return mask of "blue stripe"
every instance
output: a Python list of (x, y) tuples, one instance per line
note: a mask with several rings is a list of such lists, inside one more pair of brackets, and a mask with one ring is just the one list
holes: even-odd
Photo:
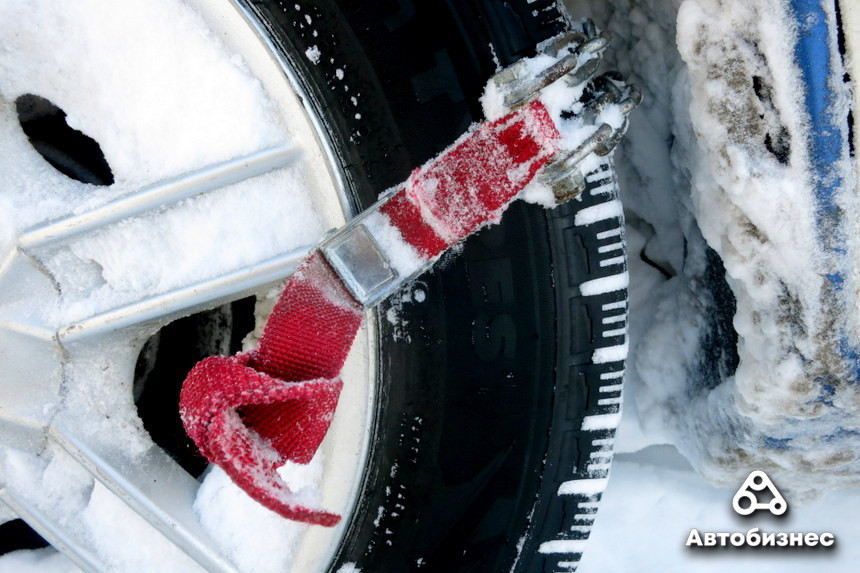
[[(789, 0), (793, 18), (797, 26), (797, 42), (795, 48), (795, 58), (801, 72), (805, 91), (804, 100), (809, 127), (809, 134), (806, 143), (811, 165), (809, 176), (815, 199), (818, 231), (828, 270), (825, 275), (831, 288), (832, 306), (828, 311), (846, 317), (842, 295), (845, 280), (846, 250), (846, 239), (837, 200), (845, 182), (840, 163), (847, 155), (847, 122), (838, 103), (838, 96), (830, 87), (843, 83), (833, 65), (839, 56), (838, 50), (825, 6), (829, 7), (832, 14), (835, 10), (835, 0)], [(854, 343), (849, 341), (843, 327), (839, 334), (839, 351), (854, 372), (854, 381), (860, 380), (860, 353)]]
[[(832, 62), (838, 55), (837, 49), (831, 41), (831, 31), (828, 25), (828, 16), (823, 7), (824, 0), (790, 0), (793, 16), (798, 28), (797, 43), (795, 47), (795, 57), (801, 71), (805, 90), (805, 105), (810, 123), (810, 135), (807, 143), (812, 165), (812, 174), (815, 195), (819, 210), (820, 223), (839, 222), (830, 219), (839, 215), (834, 201), (842, 185), (842, 176), (835, 164), (843, 158), (845, 150), (844, 119), (831, 111), (836, 108), (837, 95), (833, 93), (828, 84), (832, 81), (841, 82), (841, 78), (835, 78)], [(833, 0), (828, 2), (832, 6)]]

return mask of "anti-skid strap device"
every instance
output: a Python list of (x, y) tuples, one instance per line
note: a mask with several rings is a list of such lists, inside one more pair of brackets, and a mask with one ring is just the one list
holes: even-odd
[[(180, 413), (186, 430), (204, 456), (219, 466), (253, 498), (284, 517), (309, 523), (331, 526), (339, 522), (340, 516), (299, 503), (276, 470), (287, 461), (309, 463), (332, 422), (342, 384), (339, 374), (366, 311), (426, 270), (446, 251), (482, 227), (498, 222), (506, 208), (528, 187), (539, 186), (558, 202), (572, 198), (585, 187), (581, 167), (591, 154), (608, 154), (626, 130), (626, 115), (640, 100), (638, 92), (611, 75), (592, 78), (608, 37), (586, 26), (583, 31), (559, 37), (544, 46), (544, 53), (502, 71), (491, 79), (484, 102), (489, 120), (472, 128), (444, 152), (413, 172), (404, 184), (384, 194), (378, 202), (340, 229), (328, 235), (288, 281), (266, 325), (257, 350), (229, 357), (210, 357), (197, 364), (185, 380), (180, 398)], [(558, 91), (549, 103), (542, 101), (543, 91), (560, 80), (565, 81), (570, 109), (557, 110)]]

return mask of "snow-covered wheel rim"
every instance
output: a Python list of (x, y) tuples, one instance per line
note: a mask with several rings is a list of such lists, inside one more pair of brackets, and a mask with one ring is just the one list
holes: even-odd
[[(259, 514), (257, 506), (221, 477), (209, 475), (203, 487), (152, 440), (149, 425), (163, 424), (159, 417), (176, 417), (174, 401), (158, 405), (144, 416), (140, 400), (159, 379), (135, 388), (159, 358), (151, 356), (164, 327), (181, 316), (221, 307), (197, 325), (213, 332), (195, 337), (212, 352), (229, 352), (242, 342), (230, 339), (230, 302), (274, 290), (329, 228), (341, 225), (352, 213), (326, 135), (299, 84), (237, 3), (204, 1), (190, 3), (81, 4), (71, 8), (39, 2), (19, 12), (15, 3), (5, 3), (4, 26), (3, 84), (5, 203), (17, 212), (6, 211), (2, 280), (3, 397), (0, 424), (3, 446), (2, 515), (21, 517), (84, 570), (157, 568), (159, 546), (182, 568), (193, 561), (209, 572), (256, 568), (246, 562), (255, 546), (225, 551), (235, 536), (249, 538), (253, 530), (240, 520), (231, 528), (218, 523), (225, 512)], [(373, 328), (364, 328), (346, 368), (345, 410), (336, 419), (316, 461), (294, 478), (312, 481), (305, 491), (348, 519), (362, 475), (372, 413), (374, 371)], [(95, 140), (109, 165), (110, 184), (97, 187), (61, 174), (45, 143), (52, 134), (32, 135), (21, 109), (35, 102), (54, 108), (51, 112)], [(305, 528), (263, 514), (262, 519), (274, 526), (289, 551), (269, 552), (267, 568), (277, 570), (288, 557), (303, 570), (320, 569), (329, 561), (344, 528)], [(151, 530), (155, 545), (142, 544), (137, 551), (114, 549), (117, 521), (134, 532)], [(41, 25), (78, 30), (75, 40), (56, 46), (39, 31)], [(189, 459), (193, 456), (175, 449), (169, 453)]]

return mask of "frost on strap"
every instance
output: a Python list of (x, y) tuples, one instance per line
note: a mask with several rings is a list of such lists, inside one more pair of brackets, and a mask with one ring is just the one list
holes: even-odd
[[(257, 351), (232, 357), (211, 357), (197, 364), (186, 379), (180, 397), (180, 412), (186, 431), (207, 458), (224, 469), (236, 483), (261, 504), (290, 519), (330, 526), (339, 521), (340, 516), (296, 504), (288, 487), (275, 470), (286, 461), (309, 463), (330, 426), (342, 384), (338, 376), (363, 318), (363, 306), (352, 297), (337, 273), (316, 250), (290, 279), (267, 324)], [(510, 115), (472, 130), (445, 152), (413, 173), (405, 189), (395, 194), (379, 208), (403, 237), (428, 262), (484, 225), (498, 221), (503, 212), (556, 151), (559, 134), (543, 104), (535, 101)]]
[(197, 364), (184, 382), (180, 398), (180, 412), (185, 429), (205, 457), (220, 467), (255, 500), (285, 517), (309, 523), (332, 526), (338, 522), (339, 516), (320, 510), (307, 508), (291, 501), (291, 491), (275, 470), (287, 461), (309, 463), (330, 426), (342, 384), (338, 375), (362, 320), (363, 310), (347, 293), (323, 258), (315, 252), (290, 279), (267, 324), (260, 346), (255, 352), (229, 357), (211, 357)]
[(390, 198), (380, 209), (398, 230), (406, 242), (413, 246), (424, 259), (432, 259), (487, 224), (498, 222), (506, 208), (558, 150), (559, 133), (547, 110), (540, 101), (535, 101), (492, 123), (484, 124), (463, 136), (439, 157), (414, 171), (403, 189)]

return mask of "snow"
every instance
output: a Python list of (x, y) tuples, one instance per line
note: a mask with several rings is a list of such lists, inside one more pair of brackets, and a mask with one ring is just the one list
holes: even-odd
[(543, 554), (562, 553), (571, 553), (582, 552), (587, 546), (587, 541), (583, 540), (552, 540), (554, 541), (545, 542), (540, 545), (538, 551)]
[[(578, 572), (624, 573), (640, 569), (644, 559), (652, 571), (693, 571), (700, 573), (723, 571), (753, 572), (802, 571), (842, 572), (853, 571), (860, 549), (848, 540), (853, 539), (857, 533), (856, 513), (860, 507), (860, 496), (834, 490), (815, 502), (799, 503), (788, 496), (789, 509), (785, 517), (762, 516), (760, 512), (750, 517), (740, 517), (731, 509), (731, 499), (740, 483), (730, 488), (713, 487), (702, 480), (671, 445), (650, 447), (636, 453), (616, 455), (610, 480), (602, 501), (592, 533)], [(837, 537), (836, 550), (757, 551), (746, 549), (695, 550), (684, 545), (687, 536), (694, 526), (701, 532), (745, 532), (757, 526), (764, 531), (832, 531)]]
[(551, 187), (543, 183), (537, 178), (529, 183), (521, 192), (518, 198), (529, 203), (540, 205), (546, 208), (554, 208), (557, 204), (556, 197)]
[[(603, 381), (625, 380), (624, 413), (586, 417), (584, 429), (619, 428), (611, 477), (565, 482), (560, 495), (603, 495), (590, 541), (547, 541), (540, 550), (547, 553), (585, 550), (581, 572), (650, 570), (766, 572), (815, 567), (818, 571), (848, 571), (860, 557), (860, 546), (849, 542), (857, 533), (860, 493), (838, 487), (856, 485), (856, 448), (840, 451), (819, 438), (843, 429), (860, 389), (844, 389), (838, 398), (844, 417), (824, 416), (814, 381), (817, 343), (828, 336), (819, 310), (824, 285), (819, 272), (825, 264), (813, 257), (819, 236), (810, 198), (801, 185), (808, 162), (802, 145), (792, 145), (787, 164), (761, 147), (763, 133), (781, 129), (795, 142), (805, 131), (792, 52), (793, 30), (783, 0), (622, 0), (585, 3), (570, 1), (573, 16), (591, 15), (615, 34), (606, 57), (645, 92), (645, 104), (631, 119), (628, 136), (616, 154), (625, 216), (630, 271), (582, 283), (581, 294), (591, 297), (629, 287), (630, 324), (626, 331), (609, 327), (603, 334), (630, 333), (628, 371), (601, 375)], [(44, 220), (82, 210), (165, 178), (284, 142), (292, 134), (242, 60), (226, 50), (193, 12), (174, 0), (120, 2), (22, 2), (0, 1), (0, 29), (0, 166), (5, 186), (0, 193), (0, 253), (9, 252), (19, 231)], [(317, 217), (318, 205), (301, 193), (315, 178), (295, 167), (182, 203), (168, 214), (152, 213), (81, 238), (43, 261), (60, 283), (78, 286), (59, 321), (111, 307), (142, 291), (159, 292), (245, 264), (252, 259), (316, 241), (326, 223)], [(58, 455), (48, 462), (8, 449), (0, 460), (6, 483), (39, 490), (89, 527), (89, 534), (116, 570), (137, 570), (154, 555), (173, 570), (196, 569), (80, 467)], [(215, 467), (205, 476), (194, 506), (203, 526), (231, 558), (249, 571), (283, 571), (294, 557), (304, 526), (281, 519), (251, 501)], [(17, 126), (13, 100), (24, 93), (39, 93), (67, 111), (70, 124), (98, 140), (118, 182), (101, 190), (54, 173), (31, 149)], [(714, 388), (703, 388), (696, 369), (709, 307), (696, 286), (706, 262), (706, 244), (721, 254), (738, 307), (733, 325), (740, 337), (737, 373)], [(770, 531), (833, 531), (841, 542), (834, 552), (698, 552), (683, 545), (689, 531), (744, 531), (757, 525)], [(68, 371), (73, 380), (91, 380), (63, 398), (78, 410), (110, 413), (123, 422), (133, 452), (144, 452), (149, 442), (127, 400), (110, 393), (98, 371), (134, 367), (118, 359), (92, 359)], [(784, 519), (741, 519), (731, 511), (731, 497), (750, 469), (768, 468), (792, 508)], [(78, 571), (67, 559), (49, 549), (0, 557), (0, 571)], [(287, 469), (290, 483), (315, 499), (322, 459), (306, 467)], [(613, 201), (577, 212), (575, 224), (588, 225), (622, 213), (622, 203)], [(556, 116), (573, 100), (570, 87), (548, 89), (541, 99)], [(787, 431), (800, 453), (763, 448), (757, 439)], [(501, 92), (491, 85), (481, 102), (489, 118), (502, 116)], [(408, 276), (418, 263), (414, 250), (394, 250), (393, 265)], [(522, 194), (526, 200), (550, 205), (549, 188), (535, 185)], [(626, 345), (596, 351), (595, 363), (614, 361), (627, 352)], [(584, 126), (566, 123), (565, 138), (579, 142), (591, 133)], [(772, 101), (751, 90), (747, 80), (756, 75), (771, 88)], [(390, 225), (380, 217), (367, 223), (389, 245)], [(223, 253), (225, 240), (270, 250)], [(601, 119), (617, 128), (623, 120), (611, 107)], [(426, 291), (403, 292), (404, 302), (423, 302)], [(315, 45), (304, 56), (317, 65), (323, 56)], [(44, 30), (70, 28), (76, 33), (45, 35)], [(115, 542), (117, 537), (135, 540), (136, 550)], [(279, 188), (279, 201), (265, 200), (270, 188)], [(97, 436), (105, 428), (95, 422), (86, 432)], [(528, 66), (546, 66), (547, 57), (537, 57)], [(619, 302), (604, 304), (604, 311), (625, 308)], [(786, 326), (785, 301), (795, 310)], [(359, 568), (347, 563), (340, 571), (355, 573)], [(277, 205), (261, 211), (251, 204)], [(620, 390), (611, 383), (600, 391)]]
[[(838, 488), (856, 479), (838, 460), (827, 477), (825, 456), (839, 454), (813, 438), (821, 457), (781, 454), (763, 460), (761, 446), (745, 445), (740, 459), (732, 459), (726, 439), (756, 433), (755, 426), (810, 418), (791, 409), (803, 403), (803, 361), (790, 358), (805, 351), (805, 341), (773, 321), (779, 317), (774, 283), (789, 290), (808, 309), (819, 308), (820, 280), (807, 270), (819, 264), (808, 257), (817, 244), (811, 206), (801, 184), (805, 166), (802, 145), (793, 146), (789, 166), (761, 148), (762, 129), (773, 129), (775, 115), (795, 138), (804, 130), (792, 58), (793, 29), (782, 1), (619, 0), (612, 3), (568, 2), (574, 16), (590, 15), (614, 34), (607, 58), (646, 95), (643, 104), (632, 116), (627, 136), (615, 154), (627, 225), (631, 353), (624, 379), (624, 411), (618, 432), (612, 471), (578, 572), (623, 572), (646, 569), (657, 571), (714, 571), (853, 570), (859, 551), (842, 543), (837, 551), (696, 551), (683, 546), (690, 529), (745, 532), (756, 525), (767, 531), (833, 531), (839, 539), (853, 539), (859, 530), (853, 516), (860, 501), (857, 490)], [(696, 282), (704, 267), (706, 243), (722, 255), (738, 305), (734, 325), (740, 335), (741, 364), (735, 376), (708, 391), (696, 370), (710, 303), (700, 297)], [(732, 496), (752, 469), (767, 469), (791, 506), (784, 520), (760, 515), (742, 519), (732, 511)], [(765, 105), (742, 88), (755, 73), (771, 82), (779, 99)], [(826, 419), (808, 431), (810, 437), (829, 434), (840, 421)], [(811, 333), (818, 329), (820, 317), (808, 310), (798, 318)]]
[[(599, 364), (620, 361), (626, 358), (628, 354), (628, 343), (624, 343), (626, 344), (596, 349), (593, 354), (592, 359), (595, 364)], [(608, 336), (605, 331), (603, 336)]]
[(10, 553), (0, 558), (0, 573), (80, 573), (80, 569), (75, 566), (64, 554), (58, 552), (50, 548), (29, 551), (23, 550)]
[(588, 207), (577, 211), (574, 218), (574, 224), (578, 226), (585, 226), (608, 219), (620, 217), (623, 214), (621, 202), (616, 199), (611, 201)]
[(305, 53), (306, 57), (313, 63), (318, 66), (321, 58), (321, 52), (316, 44), (307, 49)]
[(590, 479), (574, 480), (562, 483), (557, 492), (561, 495), (570, 495), (579, 494), (589, 496), (595, 496), (607, 488), (608, 478), (594, 478)]
[[(258, 571), (262, 573), (279, 573), (287, 570), (299, 536), (307, 529), (307, 525), (284, 519), (250, 499), (245, 492), (233, 483), (223, 470), (215, 466), (211, 466), (195, 501), (195, 509), (199, 512), (201, 523), (218, 545), (235, 563), (241, 563), (250, 571)], [(300, 492), (295, 475), (285, 478), (291, 486)], [(316, 460), (309, 466), (319, 474), (321, 464)], [(277, 539), (281, 542), (273, 545), (270, 539)], [(307, 472), (307, 468), (300, 468), (298, 472)], [(255, 535), (247, 535), (252, 530)]]
[(627, 272), (617, 274), (590, 280), (585, 282), (580, 285), (580, 292), (585, 296), (594, 296), (620, 290), (629, 286), (629, 276)]
[[(164, 538), (146, 523), (143, 518), (98, 482), (95, 482), (86, 507), (78, 517), (89, 526), (90, 531), (94, 532), (95, 545), (101, 558), (110, 567), (119, 571), (129, 571), (151, 569), (158, 569), (162, 563), (170, 563), (174, 571), (194, 573), (202, 569), (177, 547), (165, 542)], [(117, 540), (134, 540), (130, 544), (118, 543)]]
[[(0, 60), (0, 170), (5, 174), (0, 196), (0, 251), (5, 259), (22, 229), (101, 204), (187, 172), (275, 146), (311, 140), (303, 116), (290, 115), (285, 123), (281, 100), (275, 105), (248, 63), (230, 50), (202, 18), (185, 4), (175, 0), (134, 0), (120, 3), (92, 0), (71, 3), (43, 0), (24, 4), (0, 0)], [(306, 151), (295, 164), (83, 235), (57, 248), (41, 253), (43, 267), (62, 288), (62, 303), (56, 311), (49, 300), (33, 309), (51, 329), (123, 304), (200, 281), (319, 240), (324, 228), (341, 223), (318, 197), (330, 196), (328, 175), (318, 172)], [(26, 496), (28, 492), (75, 521), (61, 523), (97, 550), (108, 568), (119, 571), (154, 570), (163, 565), (174, 571), (195, 571), (200, 569), (62, 451), (46, 451), (42, 457), (7, 449), (0, 458), (0, 482)], [(131, 374), (144, 331), (129, 336), (68, 349), (63, 392), (54, 419), (71, 425), (92, 444), (113, 444), (119, 439), (129, 458), (141, 457), (152, 444), (131, 403)], [(213, 471), (204, 482), (195, 506), (203, 527), (220, 540), (229, 556), (245, 570), (278, 571), (298, 547), (296, 526), (261, 508)], [(14, 101), (25, 93), (45, 97), (67, 113), (67, 123), (98, 141), (116, 181), (112, 186), (96, 187), (75, 181), (54, 170), (30, 145), (19, 126)], [(0, 570), (76, 570), (67, 559), (42, 552), (0, 557)], [(348, 507), (350, 486), (338, 483), (338, 493), (317, 492), (338, 507)], [(361, 455), (350, 446), (332, 457), (347, 473)], [(361, 423), (360, 413), (341, 417), (340, 424)], [(362, 404), (367, 398), (358, 394), (351, 399)], [(117, 544), (117, 537), (135, 542)]]
[(380, 245), (385, 245), (385, 251), (390, 263), (400, 277), (408, 277), (419, 271), (426, 262), (414, 247), (403, 238), (397, 228), (391, 224), (388, 216), (380, 212), (374, 212), (366, 218), (365, 223), (368, 230), (374, 237)]
[[(614, 413), (612, 414), (603, 414), (587, 416), (583, 419), (582, 428), (583, 431), (589, 431), (613, 429), (617, 427), (621, 417), (621, 413)], [(627, 348), (625, 347), (617, 352), (623, 352), (626, 357)], [(617, 361), (618, 359), (614, 357), (608, 360), (604, 360), (604, 362)], [(601, 363), (596, 358), (595, 363)]]

